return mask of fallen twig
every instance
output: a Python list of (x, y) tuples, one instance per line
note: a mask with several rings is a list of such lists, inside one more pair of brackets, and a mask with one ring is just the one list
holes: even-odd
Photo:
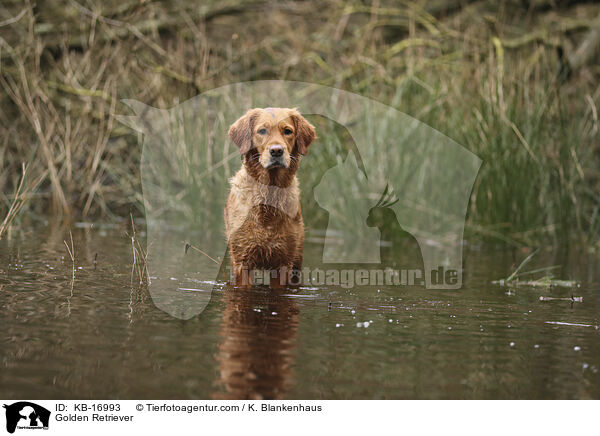
[(554, 297), (540, 296), (540, 301), (555, 301), (553, 300), (562, 301), (579, 302), (583, 302), (583, 297), (579, 296), (563, 297)]
[(191, 248), (199, 252), (207, 257), (211, 260), (218, 265), (220, 264), (218, 260), (215, 259), (209, 255), (205, 252), (198, 248), (186, 242), (184, 242), (185, 244), (185, 253), (186, 255), (190, 247)]
[(63, 241), (71, 258), (72, 262), (72, 274), (71, 289), (70, 296), (74, 295), (73, 294), (75, 275), (75, 254), (73, 240), (72, 236), (72, 232), (70, 230), (70, 240), (71, 246), (69, 247), (66, 240)]

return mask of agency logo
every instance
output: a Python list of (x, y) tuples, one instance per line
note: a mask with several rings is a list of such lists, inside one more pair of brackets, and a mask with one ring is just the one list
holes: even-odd
[(14, 433), (16, 429), (24, 429), (28, 430), (35, 429), (48, 429), (51, 412), (45, 408), (34, 403), (25, 401), (21, 401), (8, 405), (2, 405), (6, 410), (6, 429), (10, 434)]
[[(141, 174), (147, 233), (147, 266), (150, 292), (155, 305), (176, 317), (186, 320), (203, 311), (210, 299), (216, 280), (226, 280), (226, 245), (223, 212), (230, 188), (229, 180), (240, 168), (240, 152), (227, 135), (230, 125), (250, 108), (280, 107), (297, 108), (303, 116), (320, 120), (316, 125), (318, 139), (311, 147), (301, 167), (302, 215), (312, 243), (321, 240), (323, 253), (304, 257), (303, 266), (315, 271), (329, 271), (331, 279), (316, 280), (332, 286), (341, 281), (341, 273), (348, 275), (347, 287), (365, 282), (365, 270), (377, 280), (373, 284), (401, 285), (412, 281), (429, 289), (459, 289), (462, 284), (462, 253), (464, 224), (471, 192), (482, 161), (474, 154), (440, 132), (392, 107), (353, 93), (315, 84), (275, 80), (232, 84), (208, 91), (169, 109), (158, 109), (134, 100), (123, 101), (134, 111), (135, 116), (120, 116), (118, 120), (138, 131), (142, 145)], [(269, 199), (284, 197), (279, 186), (262, 186), (256, 199), (265, 205), (275, 206)], [(418, 250), (407, 264), (398, 258), (403, 241)], [(312, 228), (311, 213), (316, 217), (327, 217)], [(344, 130), (346, 137), (335, 134), (337, 128)], [(285, 214), (296, 214), (296, 209), (286, 210)]]

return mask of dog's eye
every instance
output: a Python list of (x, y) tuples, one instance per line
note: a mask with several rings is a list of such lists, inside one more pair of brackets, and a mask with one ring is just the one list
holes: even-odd
[(267, 129), (263, 128), (260, 129), (256, 132), (261, 135), (265, 135), (267, 133)]
[(286, 127), (283, 131), (284, 134), (286, 135), (290, 135), (294, 132), (291, 129), (287, 128)]

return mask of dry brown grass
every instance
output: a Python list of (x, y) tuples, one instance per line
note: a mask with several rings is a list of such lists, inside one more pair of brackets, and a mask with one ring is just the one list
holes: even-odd
[[(589, 29), (597, 24), (600, 6), (590, 3), (551, 6), (550, 2), (487, 1), (461, 2), (451, 0), (390, 2), (330, 2), (218, 1), (199, 4), (176, 0), (158, 2), (146, 0), (94, 2), (90, 0), (48, 1), (42, 5), (10, 1), (0, 8), (0, 164), (0, 192), (14, 192), (19, 183), (19, 167), (26, 161), (31, 182), (27, 194), (36, 198), (27, 204), (31, 214), (110, 218), (126, 216), (132, 208), (142, 209), (139, 176), (140, 151), (136, 136), (115, 121), (115, 114), (129, 113), (119, 100), (130, 97), (158, 107), (170, 107), (207, 90), (227, 83), (260, 79), (300, 80), (339, 87), (380, 100), (426, 122), (479, 154), (489, 164), (480, 175), (470, 214), (471, 226), (487, 234), (509, 232), (526, 241), (533, 232), (547, 234), (557, 227), (571, 227), (595, 241), (600, 235), (597, 201), (598, 173), (598, 110), (600, 74), (596, 58), (574, 71), (568, 81), (560, 84), (556, 75), (567, 58), (562, 53), (571, 53)], [(541, 209), (537, 196), (545, 183), (551, 209)], [(524, 173), (528, 175), (532, 189), (523, 189)]]

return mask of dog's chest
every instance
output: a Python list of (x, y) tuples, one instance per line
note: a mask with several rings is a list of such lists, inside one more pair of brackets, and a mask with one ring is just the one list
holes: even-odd
[(232, 189), (228, 204), (227, 219), (228, 220), (230, 245), (235, 257), (254, 267), (263, 267), (284, 266), (290, 263), (290, 259), (296, 258), (303, 239), (303, 226), (300, 210), (299, 192), (297, 181), (288, 188), (282, 188), (261, 184), (246, 177), (243, 170), (232, 181)]
[(287, 265), (296, 257), (300, 241), (300, 236), (303, 232), (301, 221), (289, 217), (267, 206), (257, 206), (252, 209), (245, 222), (232, 236), (232, 248), (235, 252), (236, 256), (250, 266), (257, 268), (270, 268)]
[(269, 246), (274, 249), (281, 246), (285, 246), (294, 241), (299, 231), (301, 226), (299, 213), (293, 217), (278, 209), (269, 205), (260, 204), (251, 208), (244, 225), (248, 240), (257, 245), (265, 246)]

